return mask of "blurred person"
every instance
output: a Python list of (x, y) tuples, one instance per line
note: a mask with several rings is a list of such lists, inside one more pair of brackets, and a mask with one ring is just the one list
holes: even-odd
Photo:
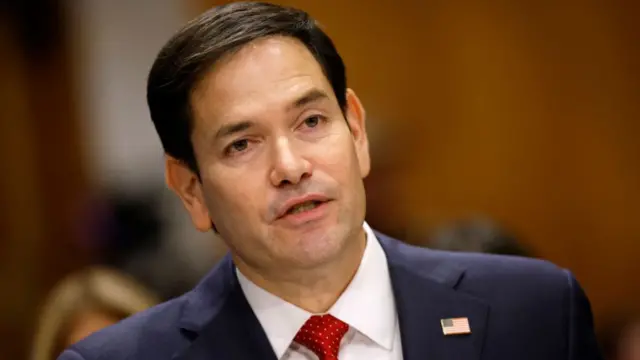
[(629, 314), (625, 315), (620, 314), (616, 316), (609, 316), (607, 321), (603, 326), (599, 334), (599, 338), (604, 357), (608, 360), (640, 360), (640, 316)]
[(32, 350), (31, 360), (54, 360), (67, 347), (79, 341), (89, 335), (134, 314), (149, 308), (158, 303), (156, 298), (134, 279), (118, 271), (109, 268), (96, 266), (81, 270), (66, 277), (57, 284), (43, 304), (42, 311), (39, 317), (34, 339)]
[(88, 202), (82, 218), (78, 221), (84, 246), (94, 253), (99, 254), (99, 262), (114, 268), (119, 269), (139, 280), (161, 299), (166, 300), (180, 295), (192, 288), (207, 271), (223, 256), (224, 252), (211, 246), (209, 238), (193, 229), (187, 215), (182, 212), (182, 204), (166, 190), (160, 189), (150, 183), (144, 191), (134, 191), (116, 187), (102, 190)]
[[(181, 295), (196, 285), (199, 281), (227, 251), (218, 241), (213, 247), (210, 236), (199, 232), (191, 226), (190, 218), (183, 210), (181, 202), (167, 189), (161, 192), (156, 192), (155, 187), (151, 197), (139, 196), (145, 194), (139, 194), (135, 197), (121, 199), (114, 204), (114, 221), (105, 227), (121, 229), (118, 234), (112, 234), (112, 238), (119, 237), (127, 241), (115, 241), (110, 244), (113, 256), (105, 261), (135, 277), (141, 281), (164, 301)], [(145, 217), (144, 213), (155, 214), (153, 218)], [(138, 202), (145, 199), (149, 202)]]
[(208, 10), (178, 31), (160, 51), (148, 76), (147, 95), (151, 116), (166, 153), (166, 181), (183, 202), (196, 228), (205, 232), (212, 230), (228, 245), (230, 252), (194, 289), (184, 295), (116, 324), (75, 344), (63, 353), (60, 360), (133, 359), (392, 359), (601, 360), (594, 335), (590, 303), (572, 273), (541, 260), (455, 252), (443, 252), (413, 247), (372, 230), (365, 221), (365, 197), (363, 178), (369, 174), (370, 162), (364, 109), (355, 92), (347, 87), (344, 65), (330, 38), (305, 11), (263, 3), (232, 3)]
[(453, 251), (478, 252), (492, 254), (533, 257), (533, 253), (517, 240), (517, 238), (490, 220), (482, 218), (473, 218), (456, 222), (436, 228), (428, 237), (428, 247), (433, 249)]

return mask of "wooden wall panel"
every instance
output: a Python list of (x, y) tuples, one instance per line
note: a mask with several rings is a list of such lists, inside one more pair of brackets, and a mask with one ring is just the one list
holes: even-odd
[(0, 13), (0, 84), (0, 162), (2, 169), (0, 180), (0, 282), (2, 286), (0, 301), (0, 359), (27, 359), (34, 326), (41, 302), (57, 280), (91, 260), (81, 249), (76, 232), (79, 206), (86, 193), (86, 179), (79, 149), (78, 119), (75, 115), (72, 86), (72, 65), (69, 61), (69, 50), (64, 30), (64, 22), (55, 1), (36, 0), (8, 5), (9, 11)]
[(9, 21), (0, 21), (0, 54), (0, 76), (4, 79), (0, 84), (0, 105), (3, 109), (0, 121), (0, 163), (2, 163), (2, 174), (0, 178), (0, 220), (2, 224), (0, 236), (0, 280), (4, 295), (0, 300), (0, 345), (6, 358), (19, 358), (19, 348), (26, 345), (27, 330), (24, 325), (29, 314), (27, 308), (33, 309), (38, 297), (34, 295), (33, 275), (39, 268), (39, 264), (33, 262), (33, 257), (38, 241), (42, 239), (42, 229), (39, 225), (41, 218), (38, 195), (34, 145), (33, 140), (29, 135), (31, 131), (31, 124), (25, 120), (29, 111), (26, 96), (26, 70), (19, 51), (19, 44), (12, 35)]

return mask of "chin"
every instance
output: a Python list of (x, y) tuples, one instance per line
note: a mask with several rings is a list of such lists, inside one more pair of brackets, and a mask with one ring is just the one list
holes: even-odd
[(348, 240), (349, 242), (350, 234), (347, 228), (343, 225), (336, 225), (327, 230), (326, 228), (321, 231), (316, 230), (306, 232), (294, 243), (297, 249), (291, 253), (295, 253), (296, 262), (305, 267), (312, 267), (328, 263), (337, 258), (345, 251)]

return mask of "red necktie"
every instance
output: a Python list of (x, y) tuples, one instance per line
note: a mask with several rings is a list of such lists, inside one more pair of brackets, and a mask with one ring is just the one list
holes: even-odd
[(315, 315), (310, 317), (298, 332), (294, 341), (304, 346), (316, 354), (320, 360), (338, 360), (338, 356), (341, 340), (350, 327), (345, 323), (329, 314), (325, 315)]

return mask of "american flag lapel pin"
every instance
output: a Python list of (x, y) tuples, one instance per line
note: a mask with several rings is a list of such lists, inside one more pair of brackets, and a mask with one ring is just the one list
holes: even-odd
[(463, 317), (459, 318), (453, 318), (441, 319), (441, 324), (444, 336), (453, 335), (458, 335), (471, 334), (471, 331), (468, 319), (469, 318)]

